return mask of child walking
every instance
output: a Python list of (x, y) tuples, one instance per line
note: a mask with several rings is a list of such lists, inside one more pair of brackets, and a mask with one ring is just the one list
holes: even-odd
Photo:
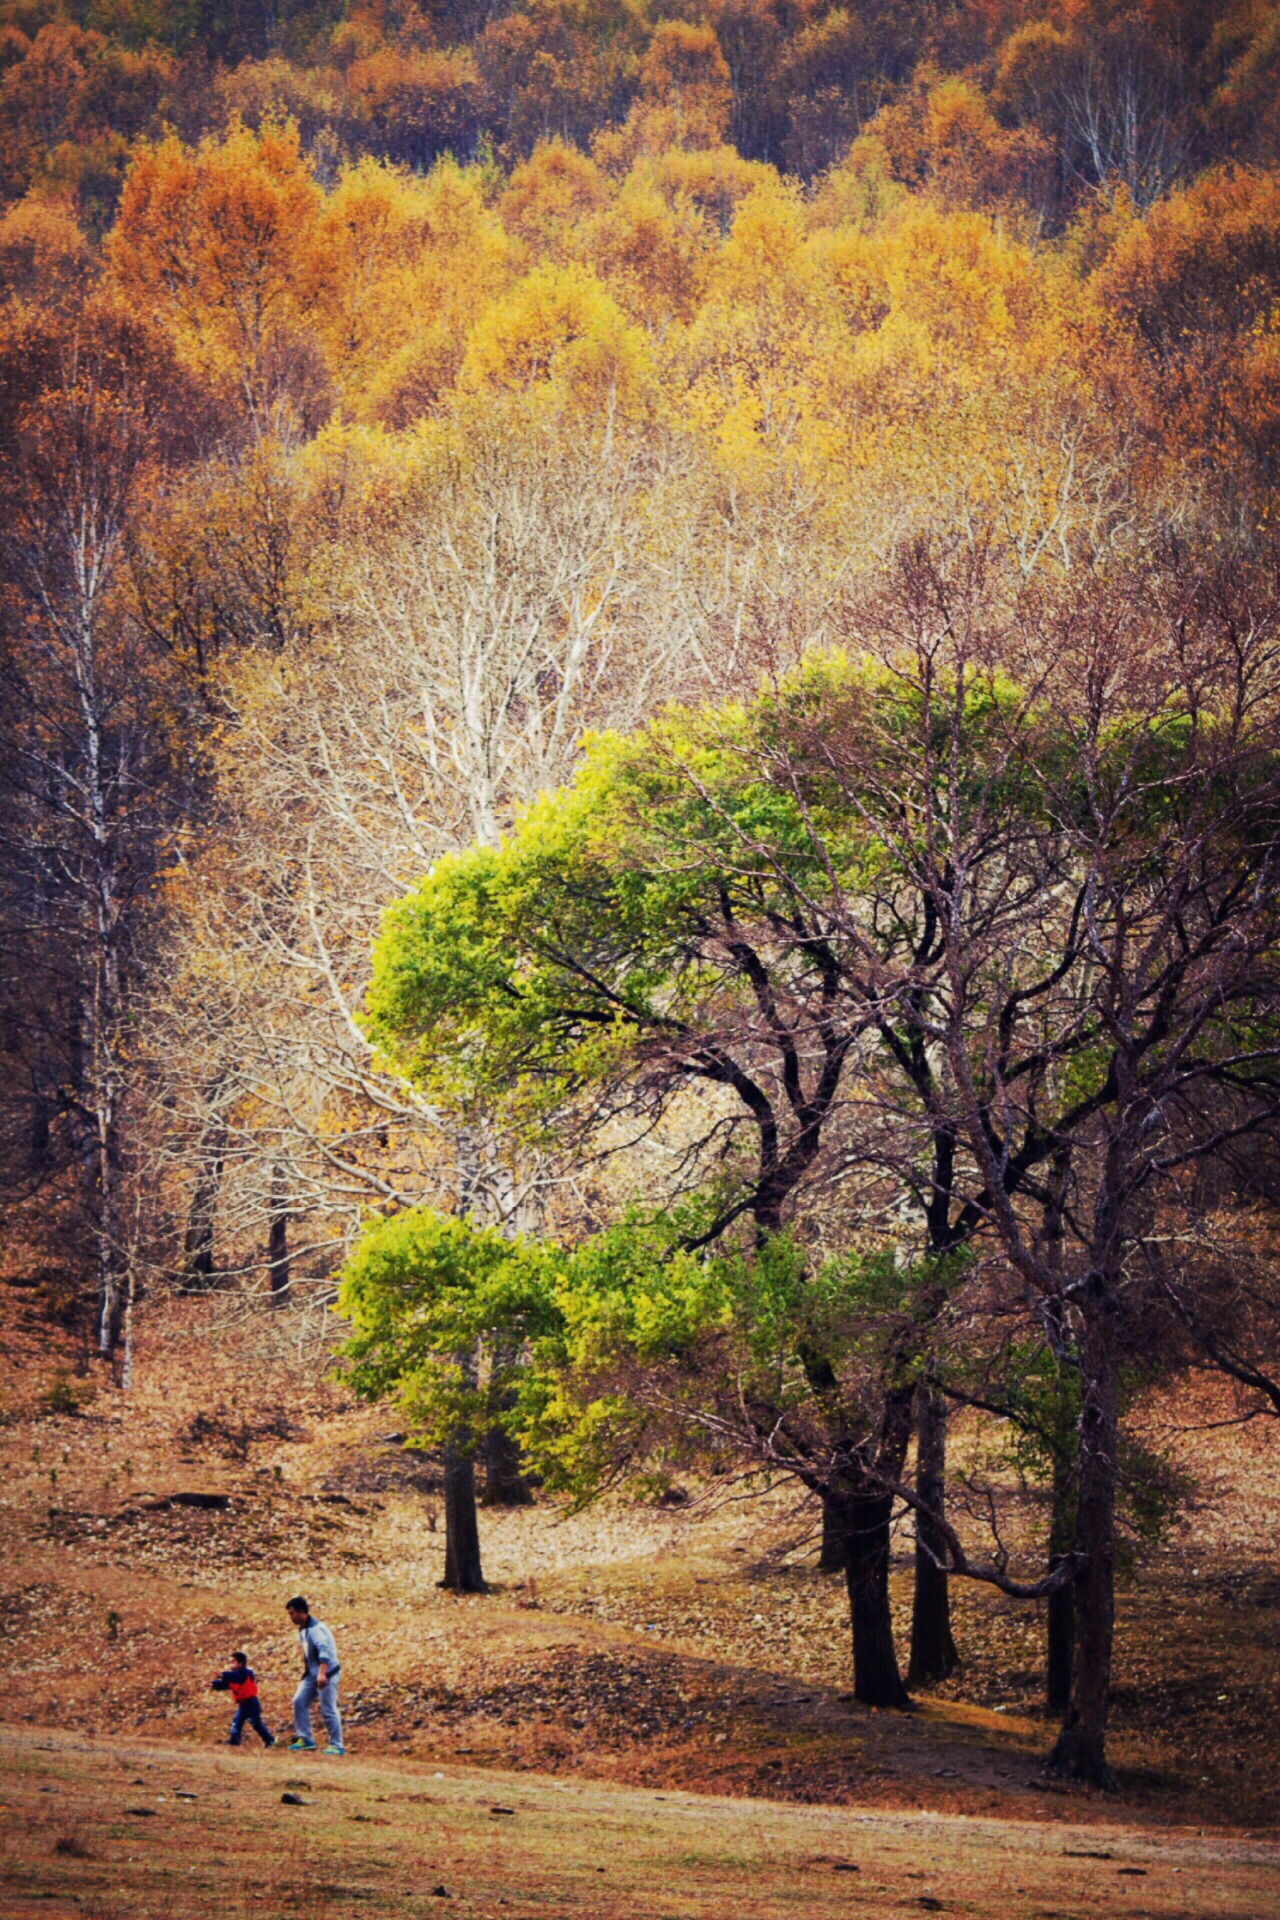
[(228, 1745), (239, 1746), (245, 1724), (251, 1725), (268, 1749), (275, 1744), (274, 1737), (263, 1721), (256, 1679), (243, 1650), (231, 1654), (231, 1666), (218, 1675), (210, 1684), (213, 1691), (230, 1691), (236, 1706), (227, 1741)]

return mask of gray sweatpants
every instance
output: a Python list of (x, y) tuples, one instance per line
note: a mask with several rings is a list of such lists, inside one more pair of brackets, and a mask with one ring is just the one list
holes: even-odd
[(341, 1722), (337, 1702), (339, 1673), (333, 1673), (322, 1687), (314, 1674), (308, 1674), (302, 1681), (293, 1698), (293, 1713), (295, 1732), (299, 1738), (308, 1741), (313, 1740), (312, 1723), (312, 1705), (318, 1699), (321, 1713), (331, 1746), (341, 1748), (343, 1744)]

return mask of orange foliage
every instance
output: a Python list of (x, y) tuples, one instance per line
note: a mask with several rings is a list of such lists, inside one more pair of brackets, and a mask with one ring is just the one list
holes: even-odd
[(1143, 221), (1132, 223), (1095, 277), (1098, 296), (1132, 332), (1150, 371), (1136, 381), (1134, 402), (1146, 414), (1152, 433), (1181, 458), (1197, 454), (1245, 484), (1250, 473), (1268, 488), (1280, 473), (1280, 174), (1227, 168), (1153, 208)]
[(1213, 49), (1213, 66), (1226, 73), (1210, 100), (1209, 115), (1211, 126), (1241, 155), (1270, 165), (1280, 161), (1280, 7), (1272, 0), (1244, 0), (1218, 28)]
[(653, 327), (673, 319), (691, 320), (707, 287), (713, 246), (713, 233), (688, 194), (666, 198), (643, 166), (630, 175), (613, 201), (584, 230), (580, 240), (586, 255), (630, 316)]
[(476, 131), (481, 79), (470, 51), (404, 51), (383, 47), (352, 62), (346, 72), (346, 83), (353, 113), (389, 158), (415, 166), (429, 165), (440, 153), (463, 150)]
[(999, 125), (980, 90), (968, 80), (925, 72), (899, 102), (881, 110), (868, 129), (868, 137), (880, 141), (896, 179), (923, 190), (946, 206), (992, 208), (1022, 200), (1034, 206), (1041, 190), (1038, 176), (1046, 174), (1052, 156), (1047, 142), (1038, 132), (1028, 129), (1009, 131)]
[(619, 131), (600, 133), (593, 148), (602, 165), (614, 172), (628, 168), (640, 154), (654, 154), (666, 148), (709, 149), (723, 144), (728, 128), (731, 101), (731, 76), (713, 29), (669, 20), (657, 27), (640, 67), (640, 95)]
[(304, 398), (311, 369), (302, 327), (308, 311), (309, 263), (322, 197), (300, 152), (296, 128), (268, 126), (256, 135), (236, 126), (223, 141), (208, 140), (192, 152), (172, 137), (141, 149), (132, 164), (106, 252), (111, 279), (124, 296), (168, 322), (188, 359), (212, 378), (239, 385), (252, 418), (262, 428), (282, 392)]
[(67, 203), (30, 194), (0, 215), (0, 281), (12, 299), (31, 305), (65, 306), (88, 287), (94, 269), (90, 248)]

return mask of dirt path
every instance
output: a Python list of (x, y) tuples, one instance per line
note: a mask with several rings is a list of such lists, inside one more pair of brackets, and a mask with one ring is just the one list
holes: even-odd
[[(1280, 1846), (1237, 1835), (1038, 1823), (719, 1799), (384, 1759), (324, 1763), (315, 1756), (216, 1751), (189, 1745), (0, 1728), (4, 1813), (0, 1842), (0, 1915), (10, 1920), (237, 1920), (323, 1920), (324, 1916), (451, 1914), (477, 1920), (783, 1920), (936, 1913), (1004, 1920), (1080, 1920), (1096, 1914), (1141, 1920), (1263, 1920), (1280, 1915)], [(282, 1804), (285, 1791), (305, 1804)]]

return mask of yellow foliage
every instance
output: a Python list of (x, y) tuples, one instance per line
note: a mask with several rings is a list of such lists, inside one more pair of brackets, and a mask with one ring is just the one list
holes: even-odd
[(810, 368), (830, 352), (830, 315), (806, 240), (803, 212), (797, 195), (775, 176), (741, 199), (729, 237), (712, 263), (710, 294), (693, 322), (672, 342), (673, 409), (717, 450), (717, 457), (740, 477), (771, 468), (791, 447), (803, 415)]
[(430, 408), (457, 376), (467, 327), (509, 279), (512, 249), (475, 176), (445, 159), (423, 180), (368, 159), (344, 171), (318, 219), (309, 270), (318, 331), (349, 408), (396, 425)]
[(630, 316), (653, 327), (674, 319), (692, 319), (705, 293), (710, 273), (713, 240), (710, 229), (687, 195), (668, 201), (641, 167), (631, 174), (613, 201), (588, 224), (579, 239), (582, 251)]
[(516, 166), (498, 207), (505, 229), (523, 243), (530, 261), (563, 258), (571, 233), (587, 219), (605, 208), (610, 198), (610, 184), (591, 158), (561, 140), (539, 142), (529, 159)]
[(712, 297), (740, 300), (778, 299), (789, 304), (794, 298), (798, 280), (808, 278), (805, 257), (805, 222), (798, 192), (777, 178), (756, 187), (740, 202), (734, 217), (731, 232), (718, 257), (712, 281)]
[(643, 416), (651, 410), (655, 399), (652, 357), (643, 332), (627, 320), (618, 304), (589, 269), (576, 266), (536, 268), (490, 308), (470, 334), (460, 376), (463, 390), (504, 389), (517, 392), (540, 388), (573, 413), (619, 412), (629, 417)]
[(829, 170), (807, 207), (810, 226), (816, 228), (850, 226), (869, 231), (907, 200), (907, 189), (894, 178), (889, 155), (881, 139), (867, 134), (856, 141), (843, 162)]
[(702, 150), (669, 148), (641, 162), (640, 171), (672, 205), (687, 199), (721, 236), (728, 233), (737, 207), (752, 192), (772, 186), (778, 177), (773, 167), (744, 159), (730, 146), (720, 145)]

